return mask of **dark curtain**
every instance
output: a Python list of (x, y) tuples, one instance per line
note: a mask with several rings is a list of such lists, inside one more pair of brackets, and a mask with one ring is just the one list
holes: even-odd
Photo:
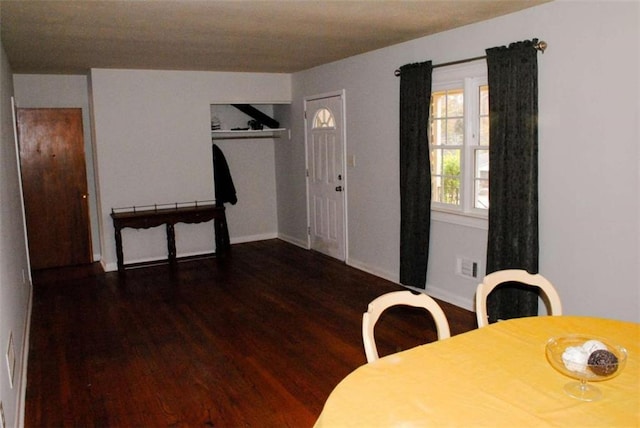
[[(486, 50), (488, 71), (490, 124), (490, 151), (489, 195), (490, 201), (488, 226), (487, 273), (505, 269), (524, 269), (531, 273), (538, 273), (538, 152), (537, 53), (535, 40), (513, 43), (508, 47), (497, 47)], [(538, 294), (536, 289), (515, 283), (509, 283), (494, 290), (489, 296), (487, 307), (490, 323), (496, 320), (538, 315)]]
[(400, 70), (400, 188), (401, 210), (400, 251), (400, 284), (425, 289), (429, 246), (430, 223), (431, 177), (429, 155), (428, 126), (431, 92), (432, 63), (428, 62), (404, 65)]

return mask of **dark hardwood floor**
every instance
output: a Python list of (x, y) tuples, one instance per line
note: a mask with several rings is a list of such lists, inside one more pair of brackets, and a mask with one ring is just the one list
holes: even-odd
[[(349, 267), (331, 258), (276, 240), (233, 245), (230, 256), (181, 262), (173, 269), (166, 265), (127, 270), (125, 276), (100, 272), (96, 265), (35, 272), (28, 370), (25, 427), (166, 426), (253, 427), (310, 427), (315, 422), (329, 393), (344, 376), (366, 362), (361, 339), (361, 317), (369, 301), (383, 293), (399, 289), (398, 285)], [(423, 310), (400, 307), (385, 312), (375, 332), (381, 356), (437, 339), (433, 323)], [(476, 327), (473, 313), (442, 302), (454, 335)]]

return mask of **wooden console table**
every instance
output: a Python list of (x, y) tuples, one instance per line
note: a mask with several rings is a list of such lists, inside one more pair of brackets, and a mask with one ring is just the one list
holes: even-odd
[(121, 230), (128, 227), (138, 229), (155, 227), (165, 224), (166, 230), (168, 253), (168, 259), (170, 263), (176, 263), (176, 252), (174, 224), (179, 223), (199, 223), (214, 220), (215, 242), (215, 250), (217, 255), (222, 255), (231, 248), (229, 238), (224, 205), (197, 205), (184, 207), (176, 205), (168, 208), (159, 208), (155, 206), (151, 208), (137, 209), (133, 206), (129, 209), (112, 209), (111, 215), (115, 231), (117, 262), (118, 271), (123, 272), (125, 268), (123, 254)]

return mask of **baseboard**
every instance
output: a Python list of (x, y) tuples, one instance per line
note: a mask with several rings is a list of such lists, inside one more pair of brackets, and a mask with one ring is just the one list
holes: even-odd
[(282, 234), (278, 234), (277, 238), (291, 244), (308, 250), (309, 248), (308, 242), (306, 241), (295, 238), (289, 235)]
[(21, 372), (18, 400), (16, 407), (17, 411), (17, 427), (22, 428), (24, 425), (26, 405), (27, 374), (30, 334), (30, 330), (32, 310), (33, 288), (32, 283), (30, 279), (29, 285), (27, 309), (26, 320), (25, 318), (23, 337)]
[[(427, 284), (425, 289), (416, 289), (414, 291), (425, 292), (432, 297), (446, 302), (470, 311), (475, 311), (474, 306), (474, 301), (471, 299), (467, 299), (435, 286)], [(399, 277), (394, 273), (382, 270), (357, 260), (352, 259), (348, 259), (347, 264), (350, 266), (390, 281), (399, 284)], [(407, 287), (405, 288), (413, 289), (413, 287)]]
[(354, 259), (352, 258), (347, 258), (346, 263), (348, 265), (368, 273), (382, 278), (395, 283), (399, 284), (399, 279), (397, 275), (391, 272), (380, 269), (376, 267)]
[[(272, 239), (277, 239), (278, 237), (276, 233), (269, 233), (263, 234), (231, 238), (230, 241), (230, 245)], [(126, 260), (125, 265), (148, 264), (152, 264), (156, 262), (163, 263), (167, 261), (166, 255), (161, 257), (156, 257), (142, 258), (131, 260)], [(209, 255), (213, 253), (213, 249), (209, 249), (205, 250), (192, 252), (182, 252), (177, 254), (177, 258), (194, 257), (205, 255)], [(100, 262), (105, 272), (116, 271), (117, 269), (117, 261), (105, 263), (102, 259)]]
[(446, 302), (470, 311), (475, 312), (475, 304), (473, 299), (464, 298), (460, 296), (438, 287), (431, 285), (427, 284), (425, 291), (432, 297)]
[(230, 239), (230, 243), (233, 244), (245, 243), (273, 239), (277, 239), (278, 237), (277, 233), (269, 233), (256, 235), (252, 235), (232, 238)]

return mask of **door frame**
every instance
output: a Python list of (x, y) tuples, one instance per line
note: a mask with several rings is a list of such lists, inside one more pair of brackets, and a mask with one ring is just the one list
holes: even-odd
[(23, 189), (20, 150), (18, 135), (17, 120), (17, 111), (18, 107), (14, 96), (11, 96), (12, 124), (15, 151), (17, 167), (19, 192), (22, 216), (23, 231), (25, 244), (27, 271), (22, 273), (27, 276), (30, 284), (32, 284), (31, 262), (28, 236), (27, 232), (26, 213)]
[(346, 105), (346, 91), (344, 89), (335, 91), (308, 96), (303, 97), (304, 125), (305, 155), (305, 168), (306, 204), (305, 208), (307, 213), (306, 249), (311, 249), (311, 237), (310, 233), (311, 223), (311, 213), (309, 209), (310, 203), (309, 166), (309, 160), (308, 121), (313, 119), (307, 117), (307, 106), (308, 102), (325, 98), (340, 97), (341, 106), (342, 136), (342, 148), (343, 154), (342, 158), (343, 186), (342, 196), (343, 200), (343, 211), (342, 215), (343, 227), (344, 260), (340, 260), (348, 264), (349, 256), (348, 210), (348, 194), (349, 188), (348, 184), (347, 161)]

